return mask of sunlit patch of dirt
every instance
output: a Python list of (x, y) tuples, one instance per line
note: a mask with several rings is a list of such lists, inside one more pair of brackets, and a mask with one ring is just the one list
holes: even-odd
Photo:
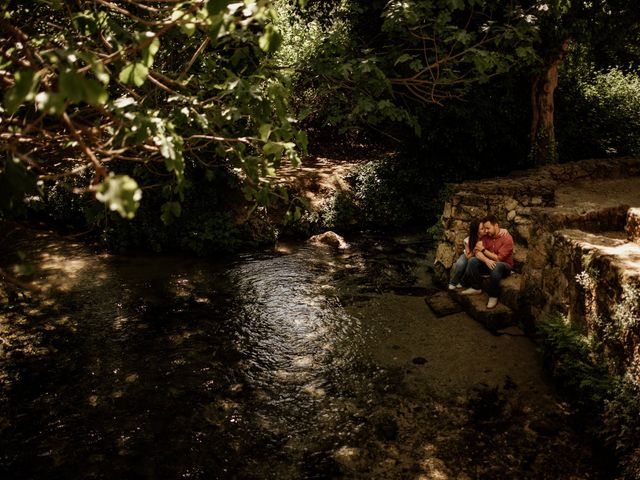
[(320, 157), (309, 157), (300, 166), (295, 168), (290, 165), (285, 165), (279, 170), (277, 184), (285, 186), (306, 200), (313, 211), (318, 209), (324, 199), (330, 196), (332, 192), (340, 190), (347, 191), (351, 188), (344, 178), (364, 162), (364, 160), (349, 160)]

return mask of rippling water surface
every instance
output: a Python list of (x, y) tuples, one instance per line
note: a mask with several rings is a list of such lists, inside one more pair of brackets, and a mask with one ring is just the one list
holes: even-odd
[(391, 263), (379, 243), (364, 240), (347, 254), (316, 246), (292, 245), (288, 251), (246, 255), (218, 261), (169, 258), (101, 256), (77, 249), (72, 256), (52, 247), (37, 253), (54, 304), (35, 310), (24, 323), (43, 325), (28, 341), (41, 347), (33, 352), (12, 351), (4, 372), (1, 469), (12, 478), (330, 478), (339, 475), (335, 452), (347, 453), (373, 435), (393, 437), (395, 425), (369, 419), (390, 383), (390, 374), (371, 360), (368, 353), (376, 325), (348, 313), (346, 305), (371, 298), (387, 288), (410, 288), (414, 283), (416, 251), (400, 244), (393, 247), (402, 255)]

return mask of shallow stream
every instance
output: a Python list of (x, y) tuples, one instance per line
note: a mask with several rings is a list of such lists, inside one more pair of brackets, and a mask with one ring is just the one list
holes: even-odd
[(421, 235), (381, 239), (367, 234), (349, 240), (352, 248), (339, 252), (325, 246), (302, 244), (280, 245), (278, 249), (215, 260), (193, 258), (107, 255), (50, 234), (38, 233), (15, 244), (38, 268), (38, 283), (46, 293), (38, 297), (12, 297), (1, 313), (0, 477), (5, 478), (91, 478), (310, 479), (343, 478), (417, 479), (520, 478), (600, 478), (590, 461), (589, 447), (569, 427), (568, 415), (545, 381), (534, 346), (524, 336), (493, 336), (464, 314), (437, 319), (423, 302), (430, 287), (427, 271), (428, 246)]

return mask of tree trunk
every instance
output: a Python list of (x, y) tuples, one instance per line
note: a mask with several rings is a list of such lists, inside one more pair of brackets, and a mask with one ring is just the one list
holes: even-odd
[(531, 91), (532, 109), (531, 144), (531, 158), (535, 166), (557, 162), (557, 153), (554, 124), (554, 94), (558, 81), (558, 66), (565, 56), (568, 48), (569, 43), (567, 39), (563, 44), (557, 57), (551, 61), (543, 72), (534, 78)]

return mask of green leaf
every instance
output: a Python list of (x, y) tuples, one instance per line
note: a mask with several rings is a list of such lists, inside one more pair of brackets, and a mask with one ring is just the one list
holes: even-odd
[[(142, 58), (142, 63), (149, 69), (153, 64), (154, 58), (160, 47), (160, 43), (159, 38), (155, 37), (148, 46), (141, 50)], [(151, 34), (147, 31), (147, 35)]]
[(149, 73), (148, 68), (145, 64), (139, 62), (135, 62), (129, 64), (123, 68), (119, 75), (120, 81), (127, 84), (132, 84), (139, 87), (143, 85)]
[(4, 104), (8, 114), (11, 115), (15, 113), (23, 102), (28, 101), (33, 99), (34, 93), (39, 81), (39, 77), (33, 70), (21, 70), (14, 73), (15, 84), (5, 92), (4, 99)]
[(67, 71), (60, 73), (58, 85), (59, 91), (62, 96), (69, 99), (74, 102), (79, 102), (83, 100), (81, 80), (81, 76), (75, 72)]
[(268, 123), (264, 124), (262, 124), (259, 128), (259, 132), (261, 140), (266, 141), (267, 141), (271, 133), (271, 130), (272, 124)]
[(37, 109), (43, 111), (48, 114), (53, 115), (59, 114), (63, 112), (65, 108), (64, 98), (60, 93), (39, 92), (35, 97), (35, 103)]
[(464, 0), (448, 0), (449, 7), (453, 10), (462, 10), (465, 8), (465, 4)]
[(161, 215), (161, 219), (164, 224), (170, 224), (174, 218), (180, 217), (181, 213), (181, 205), (179, 202), (175, 202), (167, 202), (163, 204), (161, 208), (162, 212)]
[(284, 145), (278, 142), (267, 142), (263, 147), (263, 151), (265, 155), (269, 155), (278, 156), (282, 155), (282, 153), (284, 149)]
[(117, 175), (111, 172), (108, 178), (102, 182), (96, 195), (97, 200), (106, 204), (111, 211), (116, 211), (124, 218), (134, 218), (136, 212), (139, 206), (139, 202), (142, 196), (142, 191), (134, 179), (126, 175)]
[(262, 50), (266, 52), (273, 52), (277, 50), (282, 42), (282, 37), (279, 31), (273, 25), (269, 24), (265, 28), (264, 32), (259, 39), (259, 45)]
[(527, 59), (531, 59), (535, 58), (535, 52), (533, 48), (529, 46), (530, 47), (517, 47), (516, 50), (516, 55), (520, 58)]
[(222, 29), (223, 24), (223, 20), (220, 16), (216, 16), (206, 34), (209, 36), (212, 48), (216, 46), (218, 42), (218, 38)]
[(411, 55), (406, 53), (401, 55), (400, 56), (394, 63), (394, 66), (398, 65), (399, 63), (403, 63), (413, 59), (414, 57)]
[(91, 105), (102, 105), (106, 103), (108, 99), (108, 94), (104, 86), (97, 81), (93, 79), (89, 78), (83, 78), (82, 82), (84, 91), (83, 90), (84, 100)]
[(306, 152), (308, 147), (308, 137), (306, 132), (301, 130), (296, 133), (296, 140), (303, 152)]
[(62, 96), (71, 100), (76, 103), (84, 101), (90, 104), (95, 105), (104, 104), (108, 99), (108, 94), (102, 84), (91, 78), (87, 78), (73, 71), (61, 72), (59, 79), (59, 91)]
[(136, 105), (137, 102), (134, 98), (126, 96), (124, 96), (117, 99), (113, 102), (113, 106), (117, 109), (123, 109), (131, 105)]
[(164, 158), (167, 171), (175, 173), (177, 181), (180, 184), (184, 182), (184, 178), (185, 162), (182, 153), (182, 139), (179, 135), (161, 133), (154, 136), (153, 140), (156, 145), (160, 147), (160, 153)]
[(182, 32), (186, 34), (188, 36), (192, 36), (195, 32), (196, 28), (196, 24), (190, 21), (194, 18), (192, 15), (185, 15), (180, 19), (186, 22), (179, 25)]

